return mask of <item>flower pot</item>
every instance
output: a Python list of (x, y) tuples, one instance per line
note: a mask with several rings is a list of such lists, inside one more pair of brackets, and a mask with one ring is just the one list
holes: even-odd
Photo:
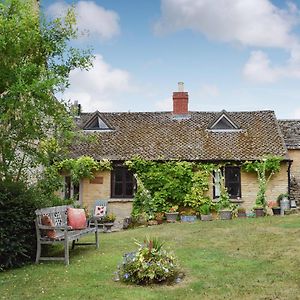
[(264, 209), (262, 208), (255, 208), (254, 210), (256, 218), (257, 217), (264, 217), (265, 215)]
[(178, 214), (178, 212), (167, 212), (169, 213), (165, 213), (165, 214), (167, 221), (167, 222), (172, 223), (176, 222)]
[(246, 218), (247, 216), (245, 211), (240, 211), (242, 212), (238, 212), (238, 218)]
[(212, 221), (212, 214), (205, 215), (201, 214), (200, 217), (201, 221)]
[(232, 214), (231, 210), (220, 210), (219, 212), (219, 216), (221, 220), (228, 220), (232, 219)]
[(273, 215), (280, 215), (281, 211), (281, 208), (279, 207), (272, 207)]
[(194, 215), (181, 215), (180, 217), (182, 222), (195, 222), (196, 220), (196, 216)]
[(115, 223), (103, 223), (104, 232), (108, 233), (111, 232), (111, 229), (114, 224)]

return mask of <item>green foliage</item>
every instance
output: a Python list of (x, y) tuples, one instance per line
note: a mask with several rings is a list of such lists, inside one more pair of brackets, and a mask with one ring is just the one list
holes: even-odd
[(191, 180), (193, 173), (194, 164), (189, 162), (180, 161), (157, 162), (144, 160), (136, 156), (135, 158), (125, 163), (128, 168), (137, 174), (138, 178), (143, 182), (144, 186), (150, 193), (156, 206), (156, 210), (166, 211), (165, 210), (174, 204), (182, 205), (185, 195), (189, 192), (191, 185)]
[(201, 169), (193, 173), (192, 180), (191, 179), (192, 185), (190, 192), (186, 194), (186, 195), (184, 199), (184, 205), (189, 207), (195, 210), (199, 210), (202, 205), (211, 204), (211, 199), (205, 194), (208, 192), (209, 188), (209, 184), (210, 174), (211, 170), (201, 166)]
[(257, 193), (255, 204), (255, 208), (266, 208), (267, 204), (266, 197), (266, 193), (267, 185), (270, 180), (274, 174), (280, 172), (282, 158), (275, 156), (265, 156), (262, 160), (258, 161), (248, 161), (244, 163), (243, 168), (246, 172), (256, 172), (259, 185), (259, 189)]
[(211, 202), (211, 200), (205, 195), (209, 188), (209, 178), (213, 168), (213, 164), (199, 164), (183, 161), (153, 162), (136, 157), (124, 164), (137, 175), (137, 184), (138, 188), (133, 206), (133, 217), (141, 213), (146, 213), (150, 219), (154, 217), (155, 212), (168, 212), (173, 205), (183, 206), (183, 205), (198, 209), (202, 203)]
[(102, 218), (103, 223), (113, 223), (116, 219), (116, 215), (112, 213), (110, 213), (106, 215)]
[(86, 156), (82, 156), (77, 159), (66, 159), (55, 163), (45, 168), (45, 169), (37, 184), (37, 187), (39, 191), (40, 197), (44, 197), (45, 201), (50, 205), (47, 206), (70, 204), (73, 200), (71, 199), (63, 200), (54, 193), (58, 191), (62, 188), (64, 182), (63, 181), (62, 173), (70, 174), (71, 178), (74, 183), (78, 183), (82, 178), (94, 178), (94, 172), (98, 171), (111, 170), (112, 166), (110, 161), (105, 159), (99, 162), (90, 157)]
[(0, 259), (0, 270), (19, 266), (31, 260), (35, 256), (36, 242), (36, 235), (34, 222), (35, 218), (35, 210), (43, 206), (44, 206), (36, 191), (32, 189), (26, 189), (25, 184), (5, 181), (0, 181)]
[(202, 204), (199, 209), (200, 214), (203, 215), (209, 215), (211, 212), (211, 205), (208, 203), (204, 203), (206, 204)]
[(109, 160), (105, 159), (99, 162), (88, 156), (82, 156), (77, 159), (66, 159), (58, 163), (57, 163), (56, 167), (58, 171), (60, 171), (65, 172), (70, 174), (73, 182), (77, 183), (83, 178), (90, 178), (90, 179), (94, 178), (94, 173), (98, 171), (111, 170), (112, 168), (111, 163)]
[(163, 243), (155, 238), (150, 239), (145, 239), (143, 243), (138, 244), (139, 248), (137, 251), (125, 254), (122, 266), (118, 270), (119, 279), (124, 282), (133, 283), (141, 285), (153, 284), (154, 283), (174, 282), (179, 274), (179, 269), (175, 257), (163, 249)]
[(53, 95), (63, 91), (69, 84), (68, 80), (70, 71), (76, 68), (87, 69), (91, 66), (91, 54), (87, 51), (80, 51), (72, 47), (70, 40), (77, 37), (76, 23), (74, 11), (69, 10), (64, 18), (49, 21), (44, 18), (36, 0), (7, 0), (0, 2), (0, 133), (0, 180), (9, 179), (16, 181), (25, 180), (28, 175), (28, 171), (40, 164), (48, 166), (58, 159), (63, 157), (74, 136), (73, 122), (69, 112), (68, 103), (62, 99), (58, 100)]

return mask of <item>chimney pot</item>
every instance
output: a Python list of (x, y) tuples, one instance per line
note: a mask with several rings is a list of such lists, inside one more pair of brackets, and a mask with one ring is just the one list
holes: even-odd
[(178, 92), (184, 92), (184, 82), (178, 82)]

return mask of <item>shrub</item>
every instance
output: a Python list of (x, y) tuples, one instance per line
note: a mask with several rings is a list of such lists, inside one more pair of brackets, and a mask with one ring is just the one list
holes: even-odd
[(19, 266), (31, 260), (35, 256), (36, 242), (36, 237), (34, 221), (35, 219), (35, 210), (43, 205), (37, 201), (35, 190), (26, 188), (24, 184), (12, 182), (0, 181), (0, 261), (0, 268), (1, 270), (13, 267)]
[(120, 281), (142, 285), (157, 283), (170, 283), (175, 282), (176, 278), (180, 275), (179, 269), (175, 258), (172, 254), (163, 249), (163, 243), (154, 238), (155, 239), (146, 239), (143, 243), (139, 244), (139, 249), (135, 252), (125, 254), (122, 266), (119, 267), (118, 274)]

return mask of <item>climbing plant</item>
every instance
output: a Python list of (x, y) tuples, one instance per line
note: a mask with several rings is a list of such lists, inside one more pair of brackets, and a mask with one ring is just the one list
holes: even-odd
[(270, 180), (274, 174), (279, 172), (281, 168), (281, 164), (282, 158), (277, 156), (270, 156), (270, 155), (265, 157), (260, 160), (252, 161), (248, 161), (243, 164), (243, 169), (247, 172), (256, 172), (259, 186), (255, 203), (255, 208), (266, 208), (267, 203), (266, 200), (266, 192), (267, 186)]
[(56, 162), (51, 165), (46, 167), (38, 183), (38, 188), (40, 191), (42, 196), (49, 199), (53, 202), (59, 202), (59, 197), (54, 194), (63, 187), (63, 180), (62, 173), (70, 175), (73, 182), (77, 183), (83, 178), (94, 178), (94, 173), (98, 171), (112, 170), (112, 165), (110, 161), (106, 159), (99, 161), (97, 161), (92, 158), (88, 156), (83, 156), (76, 159), (66, 159), (59, 162)]
[[(157, 162), (145, 160), (139, 157), (136, 157), (131, 160), (125, 162), (125, 165), (136, 174), (138, 181), (138, 189), (135, 195), (134, 210), (134, 214), (145, 213), (150, 216), (157, 212), (167, 212), (172, 205), (187, 206), (198, 209), (202, 202), (212, 201), (205, 195), (209, 188), (209, 173), (213, 170), (212, 164), (200, 164), (184, 161), (177, 161)], [(142, 190), (139, 186), (142, 182)]]

